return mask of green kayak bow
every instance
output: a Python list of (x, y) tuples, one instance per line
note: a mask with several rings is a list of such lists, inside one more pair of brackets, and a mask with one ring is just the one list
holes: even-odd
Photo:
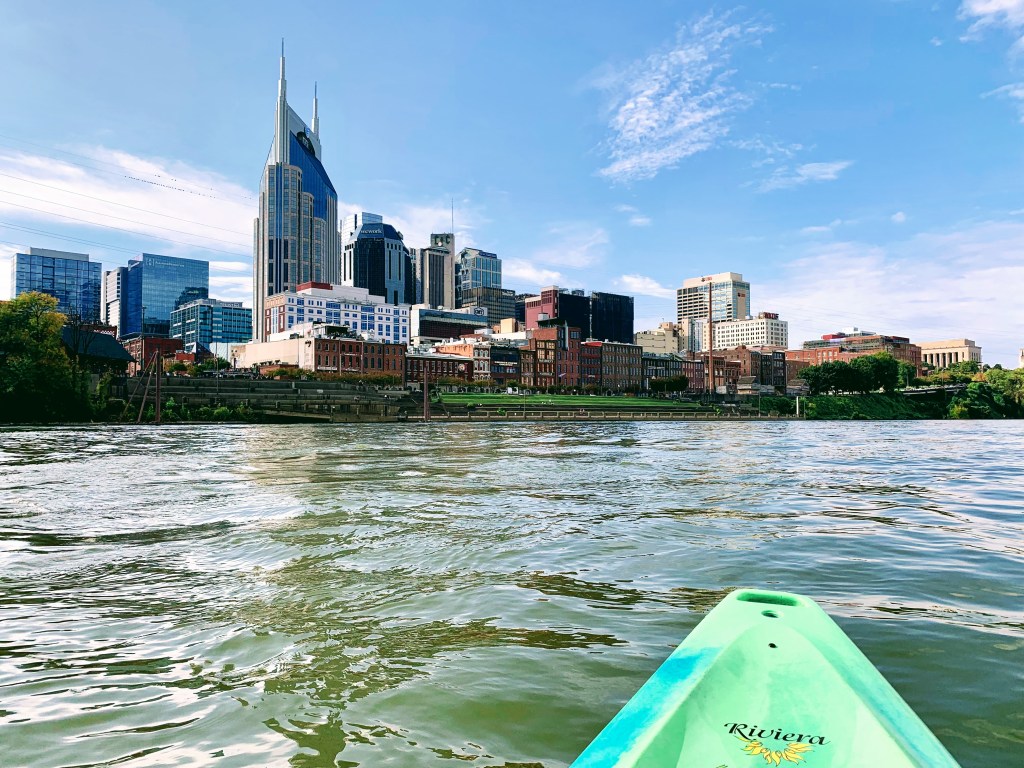
[(956, 768), (957, 764), (932, 733), (845, 634), (813, 600), (794, 594), (741, 589), (728, 595), (700, 623), (569, 768), (747, 768), (800, 765), (809, 768)]

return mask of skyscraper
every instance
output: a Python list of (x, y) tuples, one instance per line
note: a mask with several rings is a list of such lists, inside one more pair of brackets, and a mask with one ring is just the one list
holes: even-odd
[(428, 247), (418, 249), (417, 257), (415, 261), (415, 275), (420, 288), (420, 301), (433, 307), (444, 307), (450, 309), (456, 308), (456, 295), (454, 241), (454, 235), (450, 233), (431, 234), (431, 241)]
[(342, 227), (343, 247), (341, 277), (336, 283), (368, 289), (371, 295), (384, 297), (385, 303), (394, 304), (413, 304), (416, 300), (416, 283), (409, 249), (405, 246), (402, 233), (389, 224), (385, 223), (380, 215), (365, 212), (345, 217)]
[(40, 248), (30, 248), (28, 253), (15, 253), (12, 265), (12, 285), (15, 297), (30, 290), (54, 296), (58, 301), (58, 312), (75, 314), (88, 323), (100, 321), (101, 263), (90, 262), (88, 255)]
[(683, 327), (689, 319), (706, 319), (708, 315), (708, 285), (711, 284), (712, 318), (714, 322), (744, 318), (750, 315), (750, 283), (743, 281), (742, 274), (729, 272), (709, 276), (686, 279), (681, 288), (677, 289), (677, 323)]
[(208, 297), (209, 281), (209, 261), (199, 260), (143, 253), (140, 259), (130, 259), (122, 282), (120, 305), (121, 320), (118, 324), (118, 337), (122, 338), (139, 335), (165, 337), (170, 336), (171, 312), (184, 304)]
[(282, 44), (282, 51), (274, 139), (261, 182), (259, 215), (254, 224), (254, 262), (253, 339), (264, 341), (263, 322), (265, 297), (287, 290), (294, 290), (300, 283), (311, 282), (341, 283), (341, 252), (337, 218), (337, 194), (321, 162), (317, 98), (314, 91), (312, 126), (307, 126), (288, 104), (286, 96), (285, 61)]

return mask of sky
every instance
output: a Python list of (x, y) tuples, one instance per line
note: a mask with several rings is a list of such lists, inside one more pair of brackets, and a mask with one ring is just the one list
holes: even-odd
[(252, 230), (260, 181), (273, 133), (281, 37), (285, 39), (289, 102), (308, 121), (317, 82), (324, 164), (339, 194), (339, 210), (379, 212), (417, 248), (455, 221), (456, 243), (495, 252), (503, 259), (504, 285), (526, 293), (547, 285), (634, 294), (637, 331), (675, 320), (675, 290), (688, 278), (732, 270), (751, 282), (751, 310), (775, 312), (789, 322), (790, 345), (851, 327), (926, 341), (968, 337), (982, 346), (984, 362), (1017, 368), (1024, 334), (1024, 0), (860, 0), (853, 4), (802, 0), (744, 5), (656, 0), (642, 2), (335, 2), (286, 7), (265, 2), (0, 2), (0, 49), (5, 51), (0, 101), (0, 298), (10, 297), (10, 256), (31, 246), (85, 252), (109, 269), (145, 251), (210, 260), (212, 297), (251, 303)]

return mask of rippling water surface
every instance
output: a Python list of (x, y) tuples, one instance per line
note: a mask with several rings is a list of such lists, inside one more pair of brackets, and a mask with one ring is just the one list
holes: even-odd
[(1020, 764), (1024, 743), (1024, 442), (1021, 423), (965, 423), (844, 423), (164, 427), (0, 430), (0, 763), (4, 766), (496, 766), (565, 767), (721, 596), (741, 585), (807, 593), (831, 613), (966, 768)]

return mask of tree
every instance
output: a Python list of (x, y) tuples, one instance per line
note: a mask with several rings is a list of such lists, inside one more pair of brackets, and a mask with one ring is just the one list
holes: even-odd
[(891, 354), (883, 352), (866, 357), (870, 362), (873, 381), (872, 389), (882, 389), (888, 394), (895, 392), (899, 383), (899, 363)]
[(27, 292), (8, 302), (0, 302), (0, 421), (49, 421), (73, 415), (81, 404), (75, 395), (70, 364), (61, 336), (61, 329), (66, 318), (56, 310), (58, 300), (43, 293)]
[(917, 369), (912, 364), (902, 361), (898, 361), (898, 387), (909, 387), (917, 378)]
[(668, 392), (682, 392), (686, 390), (689, 384), (688, 378), (684, 375), (679, 375), (674, 377), (662, 378), (655, 378), (650, 380), (650, 387), (653, 392), (663, 393)]

